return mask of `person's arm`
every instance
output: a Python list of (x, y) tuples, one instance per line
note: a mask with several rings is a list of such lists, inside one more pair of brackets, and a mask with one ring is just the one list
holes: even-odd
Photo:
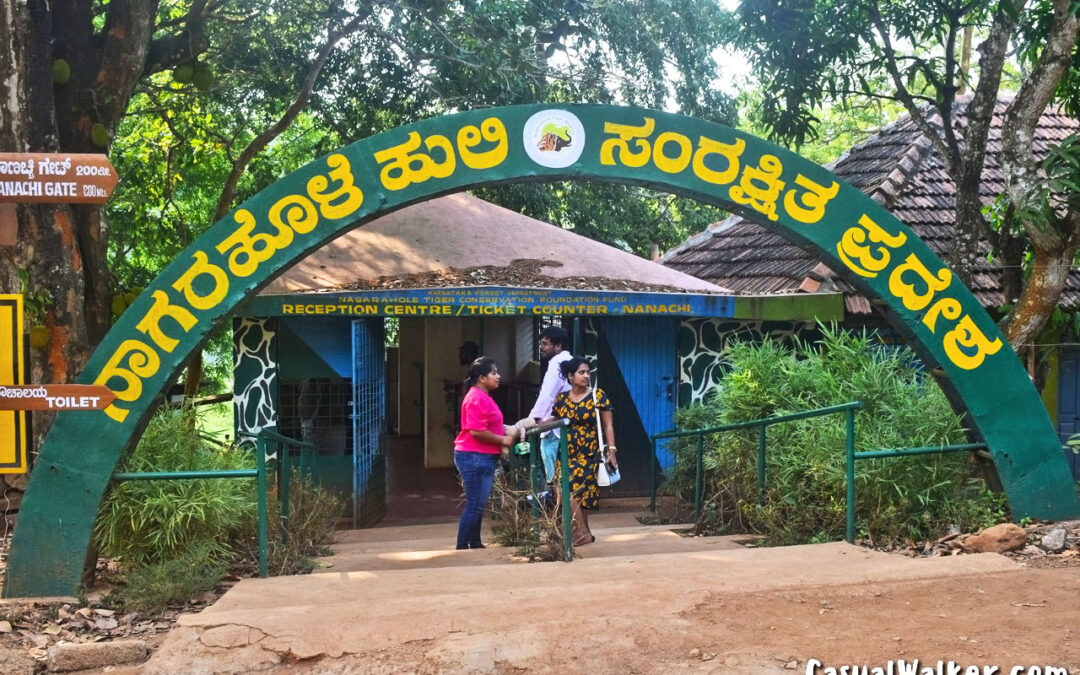
[(548, 364), (536, 402), (528, 416), (538, 422), (550, 417), (553, 403), (555, 398), (559, 392), (560, 382), (559, 364), (553, 357)]
[(615, 443), (615, 438), (613, 426), (613, 415), (611, 409), (600, 409), (600, 418), (606, 443), (607, 457), (607, 461), (617, 468), (618, 464), (616, 457), (617, 449)]
[(506, 446), (512, 445), (514, 441), (512, 436), (506, 435), (501, 436), (493, 433), (487, 430), (468, 430), (472, 436), (481, 442)]

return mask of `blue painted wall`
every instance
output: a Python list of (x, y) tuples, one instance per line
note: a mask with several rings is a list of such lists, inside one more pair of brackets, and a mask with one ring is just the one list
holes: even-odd
[[(633, 403), (645, 435), (644, 443), (648, 443), (648, 436), (673, 428), (678, 380), (677, 351), (678, 319), (665, 317), (627, 317), (596, 320), (601, 340), (611, 352), (622, 380)], [(674, 458), (669, 452), (660, 450), (657, 457), (660, 467), (665, 470), (673, 466)]]

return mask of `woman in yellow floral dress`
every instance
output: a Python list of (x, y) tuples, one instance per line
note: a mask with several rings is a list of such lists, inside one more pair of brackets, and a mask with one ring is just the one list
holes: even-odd
[(602, 389), (591, 389), (591, 369), (588, 361), (581, 357), (575, 357), (560, 364), (562, 375), (571, 384), (571, 389), (558, 395), (553, 405), (552, 417), (570, 419), (570, 425), (566, 428), (570, 473), (569, 477), (571, 510), (574, 522), (572, 536), (574, 545), (586, 544), (596, 540), (589, 527), (586, 511), (597, 508), (599, 493), (596, 477), (597, 465), (600, 459), (597, 432), (596, 409), (600, 410), (600, 418), (606, 443), (606, 460), (617, 467), (615, 442), (610, 401)]

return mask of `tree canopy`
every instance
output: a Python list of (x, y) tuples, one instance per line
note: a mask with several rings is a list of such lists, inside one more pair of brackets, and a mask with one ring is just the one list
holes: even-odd
[[(121, 306), (114, 298), (134, 292), (217, 217), (270, 182), (334, 147), (417, 118), (473, 107), (521, 102), (587, 100), (633, 103), (732, 122), (735, 103), (715, 88), (713, 53), (726, 15), (708, 0), (637, 0), (619, 3), (570, 0), (397, 0), (363, 3), (299, 0), (132, 0), (126, 1), (32, 0), (14, 5), (0, 19), (0, 36), (13, 47), (0, 56), (0, 93), (15, 103), (0, 110), (0, 147), (26, 151), (110, 153), (121, 183), (108, 207), (57, 205), (19, 207), (19, 244), (4, 250), (3, 287), (49, 296), (54, 302), (40, 318), (52, 340), (34, 363), (34, 381), (71, 382)], [(683, 236), (682, 215), (698, 213), (663, 196), (640, 208), (640, 191), (554, 188), (494, 197), (540, 217), (556, 212), (620, 214), (617, 231), (597, 219), (580, 225), (582, 232), (647, 253), (650, 243), (672, 244)], [(635, 238), (630, 217), (645, 219), (647, 237)], [(709, 219), (693, 215), (690, 228)]]
[[(966, 279), (980, 259), (979, 240), (989, 242), (1004, 271), (1007, 298), (1016, 300), (1004, 321), (1004, 332), (1015, 347), (1030, 345), (1055, 308), (1080, 244), (1080, 223), (1076, 196), (1077, 138), (1070, 138), (1044, 156), (1033, 146), (1034, 130), (1047, 107), (1056, 101), (1071, 110), (1077, 109), (1077, 4), (1068, 0), (946, 0), (928, 3), (903, 0), (743, 0), (738, 7), (739, 29), (731, 38), (748, 57), (767, 95), (761, 107), (761, 119), (774, 138), (797, 146), (816, 137), (820, 121), (813, 112), (825, 103), (872, 98), (899, 102), (928, 138), (956, 186), (955, 233), (948, 263)], [(979, 194), (996, 102), (1006, 91), (1011, 91), (1000, 135), (1002, 149), (999, 157), (1007, 184), (996, 209), (989, 210)], [(978, 63), (970, 64), (965, 44), (977, 40)]]

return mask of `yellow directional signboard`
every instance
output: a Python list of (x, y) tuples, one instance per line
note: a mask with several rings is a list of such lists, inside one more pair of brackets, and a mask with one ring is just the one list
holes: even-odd
[[(0, 386), (21, 385), (24, 381), (23, 342), (23, 300), (21, 295), (0, 295)], [(25, 473), (27, 469), (27, 414), (21, 410), (0, 410), (0, 473)]]

